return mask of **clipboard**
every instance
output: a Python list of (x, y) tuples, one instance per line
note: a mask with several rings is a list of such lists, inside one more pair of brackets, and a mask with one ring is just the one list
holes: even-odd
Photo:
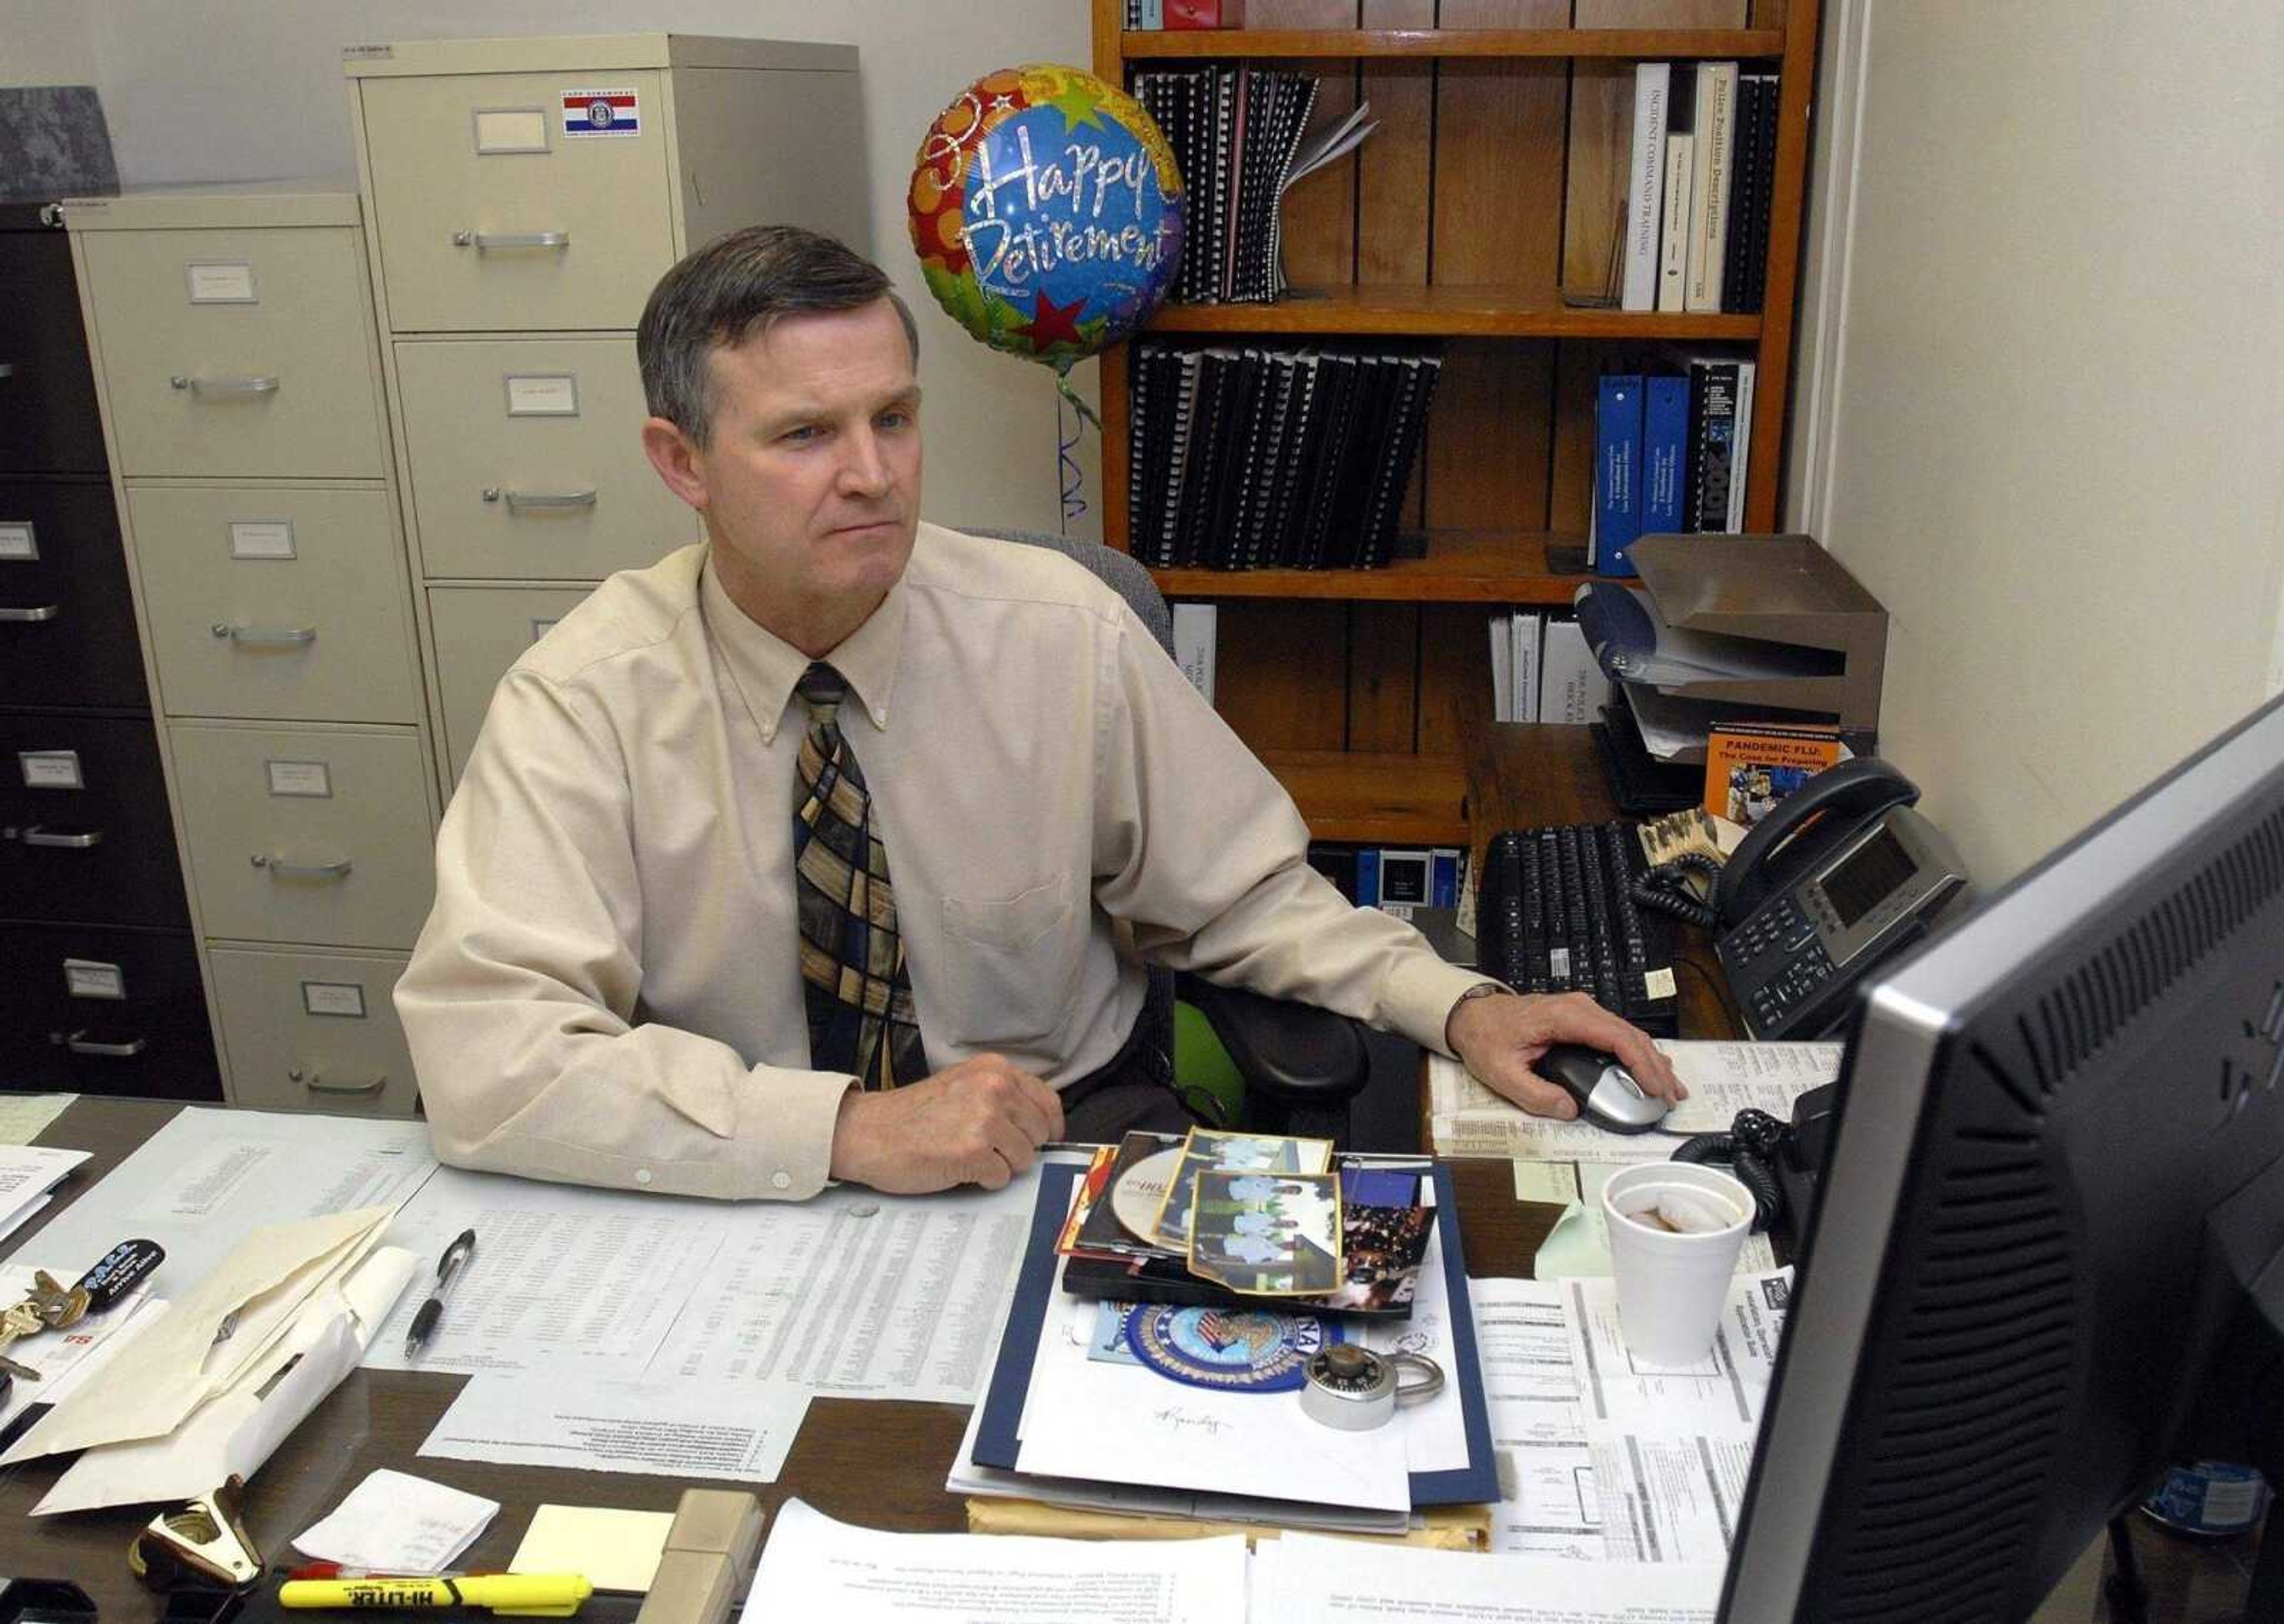
[[(977, 1465), (1020, 1472), (1020, 1425), (1041, 1338), (1055, 1293), (1056, 1240), (1067, 1219), (1074, 1186), (1086, 1169), (1076, 1164), (1044, 1165), (1040, 1190), (1000, 1348), (985, 1394), (972, 1458)], [(1453, 1378), (1459, 1399), (1468, 1464), (1465, 1467), (1409, 1474), (1412, 1508), (1497, 1502), (1500, 1495), (1457, 1217), (1458, 1199), (1448, 1166), (1435, 1162), (1428, 1169), (1435, 1191), (1436, 1228), (1455, 1355)], [(1419, 1167), (1420, 1158), (1391, 1158), (1387, 1165)]]

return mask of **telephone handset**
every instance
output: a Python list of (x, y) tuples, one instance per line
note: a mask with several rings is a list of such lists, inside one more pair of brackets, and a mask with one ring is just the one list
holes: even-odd
[(1893, 768), (1875, 758), (1858, 758), (1826, 769), (1780, 802), (1756, 826), (1718, 872), (1712, 897), (1719, 956), (1749, 1034), (1756, 1039), (1816, 1037), (1835, 1026), (1847, 1009), (1849, 990), (1881, 961), (1924, 936), (1932, 918), (1967, 884), (1965, 870), (1951, 842), (1913, 808), (1920, 791)]

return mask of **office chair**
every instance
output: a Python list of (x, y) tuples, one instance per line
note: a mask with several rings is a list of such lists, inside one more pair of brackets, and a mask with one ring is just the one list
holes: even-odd
[[(1372, 1070), (1365, 1041), (1357, 1022), (1333, 1011), (1214, 984), (1196, 976), (1150, 964), (1146, 1003), (1140, 1019), (1153, 1071), (1211, 1125), (1240, 1127), (1260, 1132), (1331, 1139), (1346, 1147), (1350, 1136), (1350, 1103), (1363, 1091)], [(1170, 657), (1173, 651), (1171, 613), (1146, 569), (1124, 552), (1099, 543), (1039, 533), (983, 528), (967, 534), (1057, 550), (1083, 565), (1120, 594)]]

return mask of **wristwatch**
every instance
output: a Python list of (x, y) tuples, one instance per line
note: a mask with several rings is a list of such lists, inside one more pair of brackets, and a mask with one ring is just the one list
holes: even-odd
[(1492, 980), (1485, 980), (1470, 987), (1457, 998), (1446, 1016), (1445, 1038), (1448, 1045), (1452, 1022), (1464, 1004), (1472, 1000), (1501, 995), (1514, 995), (1514, 989), (1502, 982)]

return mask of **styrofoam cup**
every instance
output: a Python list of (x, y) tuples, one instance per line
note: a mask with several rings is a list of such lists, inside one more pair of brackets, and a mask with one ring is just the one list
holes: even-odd
[[(1640, 1361), (1659, 1365), (1686, 1365), (1703, 1359), (1711, 1348), (1740, 1253), (1756, 1211), (1748, 1188), (1730, 1175), (1703, 1165), (1665, 1161), (1633, 1165), (1610, 1176), (1601, 1194), (1617, 1292), (1622, 1333), (1630, 1352)], [(1734, 1221), (1717, 1230), (1683, 1234), (1649, 1226), (1631, 1214), (1655, 1206), (1660, 1186), (1686, 1189), (1691, 1206), (1734, 1211)]]

